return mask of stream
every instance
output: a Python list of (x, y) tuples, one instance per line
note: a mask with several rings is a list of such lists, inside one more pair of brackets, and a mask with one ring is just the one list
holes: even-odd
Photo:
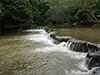
[(92, 73), (94, 69), (90, 70), (87, 69), (85, 65), (85, 61), (84, 60), (87, 53), (77, 52), (71, 51), (68, 47), (62, 46), (66, 43), (64, 42), (63, 42), (57, 45), (53, 43), (51, 39), (48, 38), (50, 38), (50, 34), (46, 34), (46, 32), (44, 30), (40, 29), (29, 29), (31, 30), (26, 30), (15, 32), (9, 32), (4, 35), (0, 37), (0, 75), (92, 75)]

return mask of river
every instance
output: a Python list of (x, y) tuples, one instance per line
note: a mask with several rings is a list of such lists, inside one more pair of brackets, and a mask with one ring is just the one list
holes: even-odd
[(63, 42), (57, 45), (52, 42), (53, 41), (49, 39), (49, 34), (46, 35), (46, 32), (44, 30), (40, 29), (30, 29), (32, 30), (27, 30), (15, 32), (9, 32), (0, 37), (0, 75), (92, 75), (93, 70), (89, 70), (85, 67), (84, 60), (87, 53), (77, 52), (71, 51), (69, 48), (62, 46), (66, 43), (64, 42)]
[(70, 36), (74, 38), (78, 39), (82, 41), (85, 41), (97, 44), (100, 44), (100, 28), (74, 28), (66, 29), (62, 28), (64, 29), (57, 29), (57, 33), (56, 34), (60, 36), (66, 36), (64, 35)]

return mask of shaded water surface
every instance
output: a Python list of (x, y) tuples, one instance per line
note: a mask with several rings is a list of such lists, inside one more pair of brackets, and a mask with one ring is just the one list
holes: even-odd
[(13, 32), (13, 34), (5, 33), (9, 35), (4, 35), (0, 37), (0, 75), (91, 75), (91, 71), (87, 70), (87, 69), (84, 65), (84, 61), (83, 61), (85, 57), (86, 53), (82, 53), (70, 51), (70, 50), (62, 45), (66, 43), (62, 43), (58, 45), (53, 44), (51, 40), (47, 37), (49, 37), (49, 35), (44, 35), (47, 33), (42, 30), (27, 30), (25, 31), (17, 32)]
[(77, 39), (85, 41), (94, 43), (99, 44), (100, 44), (100, 28), (72, 28), (68, 29), (58, 29), (57, 31), (57, 35), (62, 36), (70, 36), (74, 38), (78, 38)]

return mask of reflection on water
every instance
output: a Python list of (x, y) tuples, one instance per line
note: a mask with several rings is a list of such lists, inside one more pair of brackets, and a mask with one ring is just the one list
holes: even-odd
[(58, 45), (54, 45), (51, 40), (44, 35), (47, 33), (42, 30), (27, 30), (29, 31), (16, 32), (12, 32), (15, 34), (8, 35), (4, 35), (0, 37), (0, 75), (90, 75), (90, 74), (87, 69), (86, 69), (82, 63), (85, 57), (86, 53), (80, 53), (71, 51), (67, 48), (63, 47), (62, 43)]
[(100, 44), (100, 28), (71, 28), (69, 29), (58, 29), (57, 31), (57, 35), (62, 36), (72, 36), (70, 37), (76, 38), (80, 40), (84, 40), (85, 41), (94, 43), (99, 44)]

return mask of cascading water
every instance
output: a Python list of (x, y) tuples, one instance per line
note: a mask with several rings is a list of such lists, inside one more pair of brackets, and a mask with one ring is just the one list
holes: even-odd
[[(99, 47), (90, 43), (82, 42), (71, 38), (69, 40), (66, 41), (65, 39), (68, 39), (68, 38), (65, 38), (64, 40), (63, 39), (61, 36), (60, 41), (62, 41), (63, 40), (65, 42), (64, 44), (63, 47), (65, 47), (66, 46), (69, 50), (72, 50), (77, 52), (94, 52), (94, 51), (99, 51)], [(88, 60), (85, 60), (85, 64), (84, 65), (87, 66), (89, 70), (90, 69), (89, 67), (91, 67), (91, 63), (92, 63), (92, 66), (95, 61), (95, 64), (94, 65), (95, 65), (94, 67), (100, 66), (99, 61), (100, 59), (97, 59), (98, 58), (98, 55), (97, 58), (94, 59), (92, 57), (89, 59)], [(92, 75), (99, 75), (100, 74), (99, 72), (96, 72), (98, 70), (99, 71), (100, 69), (95, 70), (95, 72), (93, 70)], [(53, 38), (53, 42), (54, 40), (59, 41), (59, 38), (56, 37), (56, 35), (53, 34), (54, 36), (51, 36)], [(52, 35), (50, 32), (49, 36)], [(49, 37), (50, 38), (50, 37)], [(59, 43), (58, 43), (59, 44)], [(61, 44), (62, 44), (62, 43)], [(87, 62), (86, 61), (87, 61)], [(93, 69), (94, 70), (94, 69)]]
[[(2, 36), (0, 39), (0, 61), (0, 75), (93, 75), (93, 72), (96, 72), (96, 68), (94, 71), (94, 69), (88, 70), (85, 66), (83, 62), (84, 62), (85, 57), (87, 54), (88, 53), (77, 52), (70, 50), (70, 47), (72, 43), (71, 41), (65, 42), (64, 43), (65, 39), (66, 38), (62, 38), (63, 40), (64, 41), (59, 44), (54, 44), (54, 39), (53, 39), (49, 36), (53, 33), (50, 33), (46, 35), (46, 32), (43, 30), (40, 29), (36, 30), (27, 30), (17, 34), (17, 35)], [(78, 50), (80, 49), (76, 47), (78, 46), (73, 46), (74, 49), (74, 47), (77, 48)], [(97, 68), (98, 72), (100, 71)], [(100, 75), (98, 74), (94, 73), (97, 75)], [(81, 45), (76, 44), (79, 46)]]

